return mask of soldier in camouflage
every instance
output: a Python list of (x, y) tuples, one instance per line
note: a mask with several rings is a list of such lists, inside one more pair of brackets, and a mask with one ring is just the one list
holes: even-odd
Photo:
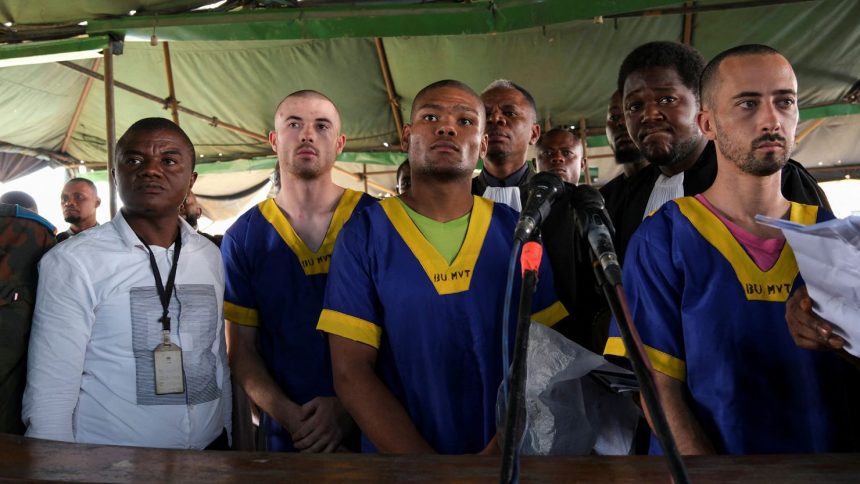
[(53, 226), (37, 214), (20, 206), (0, 203), (0, 335), (0, 421), (0, 433), (23, 434), (24, 428), (21, 419), (21, 409), (22, 395), (25, 387), (27, 351), (37, 283), (37, 264), (44, 253), (56, 243)]

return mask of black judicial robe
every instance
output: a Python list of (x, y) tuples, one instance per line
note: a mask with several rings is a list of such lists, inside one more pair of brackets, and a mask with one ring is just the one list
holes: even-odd
[[(596, 317), (607, 309), (603, 294), (599, 293), (591, 264), (587, 242), (576, 234), (570, 203), (572, 193), (568, 190), (557, 198), (540, 230), (544, 249), (549, 259), (553, 272), (556, 294), (570, 314), (553, 327), (563, 335), (595, 353), (602, 354), (608, 332), (608, 319)], [(536, 172), (529, 166), (527, 175), (523, 176), (519, 183), (521, 202), (524, 207), (528, 196), (528, 183)], [(472, 194), (482, 196), (488, 185), (484, 177), (480, 175), (472, 179)], [(515, 293), (514, 298), (518, 299), (519, 295)]]

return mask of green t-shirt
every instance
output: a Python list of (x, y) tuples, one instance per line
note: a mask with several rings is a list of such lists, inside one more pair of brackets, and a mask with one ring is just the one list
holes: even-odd
[(467, 213), (459, 218), (446, 222), (439, 222), (424, 216), (416, 212), (398, 198), (410, 218), (430, 244), (441, 254), (449, 264), (454, 260), (464, 242), (469, 223), (471, 212)]

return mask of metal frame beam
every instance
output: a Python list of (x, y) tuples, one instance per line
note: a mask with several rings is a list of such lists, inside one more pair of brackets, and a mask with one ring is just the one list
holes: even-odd
[(677, 4), (677, 0), (641, 0), (572, 2), (568, 0), (476, 0), (462, 3), (429, 3), (398, 5), (341, 5), (249, 10), (207, 13), (201, 12), (171, 15), (136, 16), (90, 21), (86, 29), (89, 34), (121, 34), (148, 40), (155, 30), (159, 38), (167, 40), (238, 40), (321, 39), (349, 37), (380, 37), (475, 34), (511, 31), (581, 20), (651, 8), (659, 8)]
[(87, 38), (78, 38), (50, 41), (32, 42), (17, 44), (8, 44), (0, 46), (0, 60), (28, 57), (32, 57), (80, 52), (103, 49), (109, 46), (110, 38), (106, 35), (100, 35)]

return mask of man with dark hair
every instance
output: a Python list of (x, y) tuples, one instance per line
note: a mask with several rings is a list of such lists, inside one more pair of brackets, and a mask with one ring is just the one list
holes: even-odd
[(3, 336), (0, 340), (0, 433), (22, 434), (25, 430), (21, 421), (21, 402), (26, 380), (27, 351), (38, 279), (37, 265), (43, 254), (55, 245), (54, 226), (34, 212), (17, 205), (0, 203), (0, 332)]
[(488, 137), (488, 147), (482, 172), (472, 180), (472, 193), (499, 202), (504, 203), (519, 211), (522, 207), (520, 188), (528, 183), (534, 173), (527, 162), (528, 148), (536, 143), (540, 135), (540, 126), (537, 122), (537, 113), (534, 99), (528, 91), (511, 81), (502, 79), (493, 82), (480, 94), (486, 111), (486, 133)]
[(411, 171), (409, 159), (407, 159), (398, 166), (396, 174), (396, 191), (398, 195), (401, 195), (409, 189), (411, 185)]
[[(618, 87), (622, 93), (626, 124), (631, 137), (650, 164), (632, 179), (621, 203), (625, 209), (613, 220), (616, 230), (616, 248), (620, 256), (624, 254), (628, 241), (643, 219), (667, 201), (686, 195), (695, 195), (709, 188), (716, 176), (717, 166), (714, 144), (703, 136), (696, 122), (699, 105), (699, 78), (704, 67), (704, 60), (694, 48), (673, 42), (651, 42), (634, 49), (624, 60), (619, 72)], [(790, 160), (783, 168), (783, 192), (788, 200), (828, 207), (826, 197), (811, 175), (797, 162)]]
[(35, 213), (39, 213), (35, 199), (27, 193), (20, 191), (11, 191), (3, 194), (0, 198), (0, 203), (12, 205), (18, 205)]
[[(783, 196), (782, 176), (792, 150), (798, 118), (797, 82), (788, 60), (771, 49), (745, 46), (724, 52), (710, 63), (702, 86), (703, 106), (696, 120), (705, 137), (714, 144), (718, 168), (714, 181), (703, 193), (670, 201), (644, 221), (631, 240), (623, 273), (632, 316), (653, 366), (655, 386), (681, 453), (690, 454), (719, 453), (738, 454), (831, 452), (850, 449), (857, 443), (851, 422), (852, 406), (845, 390), (852, 387), (848, 365), (832, 354), (810, 352), (796, 347), (784, 325), (786, 302), (793, 287), (801, 281), (793, 254), (780, 231), (755, 223), (757, 214), (808, 224), (834, 217), (819, 206), (791, 202)], [(616, 331), (607, 345), (607, 354), (626, 355)], [(659, 448), (652, 438), (652, 451)]]
[(277, 155), (280, 186), (277, 195), (262, 202), (245, 213), (228, 230), (221, 244), (226, 271), (225, 316), (227, 320), (228, 347), (234, 378), (263, 413), (260, 424), (269, 451), (331, 452), (343, 447), (355, 426), (334, 393), (328, 344), (324, 334), (315, 330), (321, 312), (332, 251), (346, 221), (376, 200), (363, 193), (345, 189), (334, 184), (331, 175), (337, 155), (342, 152), (346, 139), (341, 130), (341, 119), (335, 104), (320, 92), (304, 90), (288, 95), (277, 107), (269, 142)]
[(96, 218), (96, 210), (100, 205), (101, 201), (98, 196), (96, 186), (91, 180), (84, 178), (72, 178), (64, 185), (61, 195), (61, 205), (65, 221), (71, 224), (69, 229), (57, 235), (57, 241), (61, 242), (74, 235), (98, 225)]
[(581, 141), (573, 131), (562, 128), (553, 128), (542, 135), (537, 142), (537, 168), (539, 172), (551, 172), (559, 176), (564, 182), (574, 185), (579, 183), (581, 173), (585, 166), (586, 162)]
[(626, 179), (637, 173), (649, 163), (647, 161), (629, 135), (625, 121), (621, 92), (615, 91), (610, 100), (607, 110), (605, 129), (608, 143), (617, 164), (621, 166)]
[[(542, 225), (541, 232), (543, 243), (553, 269), (555, 287), (559, 298), (571, 314), (554, 327), (557, 331), (589, 350), (599, 354), (605, 345), (608, 328), (608, 317), (597, 317), (606, 307), (604, 298), (598, 293), (597, 284), (591, 263), (587, 241), (577, 236), (571, 223), (571, 198), (574, 188), (578, 184), (586, 161), (581, 140), (573, 131), (563, 128), (554, 128), (541, 135), (537, 142), (537, 171), (554, 173), (570, 186), (566, 192), (559, 195)], [(527, 196), (527, 190), (523, 190), (523, 201)]]
[[(521, 86), (508, 80), (497, 80), (490, 84), (481, 95), (486, 114), (486, 133), (488, 137), (488, 147), (483, 171), (472, 180), (472, 193), (510, 206), (519, 212), (528, 197), (527, 186), (535, 172), (527, 161), (529, 146), (537, 143), (541, 132), (537, 119), (535, 100), (530, 93)], [(570, 216), (570, 190), (558, 196), (541, 228), (541, 235), (554, 273), (556, 290), (560, 299), (571, 315), (556, 326), (557, 330), (586, 348), (599, 353), (605, 341), (605, 331), (594, 327), (595, 316), (603, 305), (603, 299), (596, 291), (591, 271), (587, 245), (580, 242), (575, 235)], [(576, 241), (578, 250), (571, 250)], [(570, 135), (564, 135), (569, 142)], [(579, 269), (588, 266), (587, 271)], [(578, 273), (587, 277), (581, 278)]]
[(196, 179), (192, 144), (180, 127), (163, 118), (148, 118), (133, 124), (117, 142), (116, 165), (112, 172), (124, 208), (109, 222), (88, 230), (85, 236), (72, 238), (47, 253), (40, 263), (39, 283), (29, 351), (27, 383), (22, 414), (28, 437), (86, 443), (168, 448), (227, 449), (230, 426), (231, 397), (222, 312), (223, 272), (219, 250), (179, 218), (178, 209)]
[(607, 211), (613, 221), (619, 219), (624, 208), (622, 201), (628, 184), (628, 180), (641, 171), (648, 163), (631, 138), (626, 127), (622, 102), (621, 91), (615, 91), (612, 96), (607, 111), (605, 130), (609, 146), (613, 153), (616, 164), (620, 165), (623, 172), (601, 187), (600, 191), (604, 198)]
[[(336, 391), (363, 431), (363, 450), (390, 453), (433, 453), (461, 454), (496, 450), (495, 401), (503, 372), (500, 340), (506, 273), (517, 215), (510, 207), (470, 194), (471, 176), (478, 159), (487, 149), (484, 111), (480, 98), (468, 86), (456, 81), (440, 81), (421, 90), (414, 100), (410, 123), (404, 127), (402, 139), (412, 167), (412, 187), (400, 197), (392, 197), (368, 208), (347, 224), (336, 244), (319, 329), (329, 334)], [(550, 270), (545, 260), (541, 265), (542, 278), (532, 304), (533, 319), (551, 326), (566, 314), (552, 291)], [(520, 293), (518, 276), (513, 294)], [(511, 339), (516, 324), (511, 320)]]

